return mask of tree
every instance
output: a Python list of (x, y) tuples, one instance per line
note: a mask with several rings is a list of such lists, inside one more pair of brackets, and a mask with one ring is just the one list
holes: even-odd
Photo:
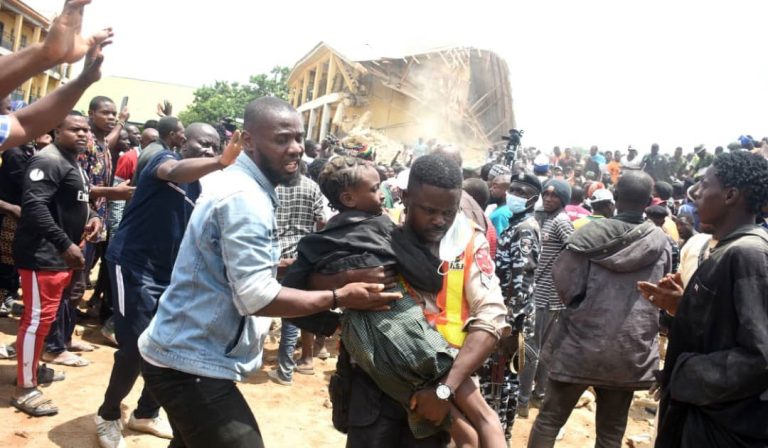
[(246, 105), (252, 100), (264, 96), (272, 96), (288, 99), (288, 87), (286, 82), (290, 69), (286, 67), (275, 66), (268, 74), (260, 74), (251, 76), (248, 83), (242, 84), (235, 82), (217, 81), (211, 86), (204, 86), (196, 90), (194, 94), (195, 98), (192, 104), (178, 115), (184, 124), (199, 122), (209, 123), (215, 125), (224, 117), (235, 118), (242, 118)]

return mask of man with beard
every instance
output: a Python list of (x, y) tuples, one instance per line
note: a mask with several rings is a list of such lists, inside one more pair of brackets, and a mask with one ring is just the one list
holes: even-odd
[(245, 446), (258, 448), (264, 446), (257, 422), (234, 382), (243, 380), (260, 368), (264, 341), (270, 320), (254, 316), (296, 317), (341, 307), (356, 309), (376, 309), (399, 297), (397, 293), (381, 293), (384, 285), (355, 283), (337, 289), (311, 292), (281, 287), (275, 277), (280, 253), (275, 222), (275, 208), (279, 205), (274, 186), (291, 181), (298, 174), (304, 139), (303, 123), (299, 114), (290, 104), (277, 98), (265, 97), (250, 102), (244, 113), (243, 151), (232, 166), (219, 176), (193, 211), (173, 269), (172, 282), (163, 294), (155, 316), (139, 339), (138, 347), (144, 360), (142, 372), (151, 394), (166, 411), (174, 433), (173, 446), (202, 447)]
[(59, 410), (49, 399), (45, 399), (38, 387), (37, 369), (44, 339), (57, 313), (64, 289), (69, 284), (74, 269), (83, 269), (84, 257), (79, 245), (85, 231), (86, 239), (94, 236), (101, 229), (101, 221), (88, 206), (88, 181), (75, 159), (86, 149), (90, 130), (86, 119), (79, 114), (68, 116), (57, 129), (54, 143), (30, 159), (26, 172), (22, 197), (22, 211), (13, 246), (14, 259), (19, 270), (25, 304), (17, 335), (17, 386), (10, 404), (31, 416), (55, 415)]
[(659, 409), (659, 420), (656, 447), (768, 447), (768, 311), (768, 239), (765, 230), (754, 224), (768, 202), (768, 162), (759, 155), (743, 152), (721, 154), (715, 159), (693, 193), (702, 225), (717, 243), (706, 258), (706, 250), (701, 250), (702, 261), (683, 291), (681, 276), (664, 278), (658, 285), (643, 282), (638, 285), (648, 300), (675, 316), (669, 334), (669, 344), (661, 384), (662, 399)]

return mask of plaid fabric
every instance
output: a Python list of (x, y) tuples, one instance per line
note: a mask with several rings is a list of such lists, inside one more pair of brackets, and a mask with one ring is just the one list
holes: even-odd
[(7, 139), (10, 135), (11, 130), (11, 126), (10, 117), (6, 115), (0, 115), (0, 145), (4, 144)]
[(15, 265), (13, 258), (12, 249), (13, 243), (18, 221), (12, 216), (5, 215), (0, 217), (0, 264)]
[(318, 185), (308, 177), (302, 176), (297, 186), (286, 186), (280, 185), (275, 188), (279, 201), (279, 206), (276, 212), (276, 218), (281, 254), (281, 258), (295, 258), (299, 240), (306, 235), (312, 233), (316, 222), (323, 219), (323, 196)]
[(381, 390), (404, 406), (409, 416), (409, 425), (416, 438), (423, 438), (447, 429), (450, 423), (449, 418), (438, 426), (421, 419), (409, 410), (409, 399), (415, 391), (436, 385), (442, 377), (446, 375), (452, 366), (455, 352), (440, 334), (427, 323), (421, 308), (407, 292), (401, 287), (404, 297), (392, 303), (390, 310), (377, 312), (346, 310), (343, 315), (341, 338), (345, 347), (357, 365), (369, 375)]

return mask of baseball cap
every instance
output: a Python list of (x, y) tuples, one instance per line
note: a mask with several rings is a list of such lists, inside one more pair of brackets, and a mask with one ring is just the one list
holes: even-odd
[(595, 190), (590, 198), (590, 203), (600, 202), (605, 201), (610, 201), (613, 205), (614, 201), (614, 197), (610, 190), (606, 189), (599, 189)]

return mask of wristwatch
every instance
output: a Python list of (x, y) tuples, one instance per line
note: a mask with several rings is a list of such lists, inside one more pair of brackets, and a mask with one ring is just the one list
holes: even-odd
[(453, 391), (450, 386), (445, 384), (441, 383), (437, 385), (435, 391), (438, 399), (446, 401), (450, 399), (453, 395)]

